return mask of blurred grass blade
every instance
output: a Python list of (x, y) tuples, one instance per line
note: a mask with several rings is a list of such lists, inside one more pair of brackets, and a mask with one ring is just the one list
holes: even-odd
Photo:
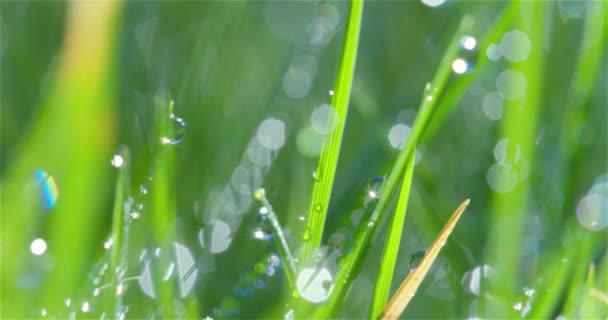
[(395, 266), (399, 250), (407, 207), (411, 185), (414, 168), (415, 157), (410, 157), (405, 172), (402, 183), (396, 208), (392, 220), (391, 225), (382, 256), (379, 273), (377, 279), (370, 312), (370, 318), (375, 319), (378, 317), (386, 305), (391, 286)]
[[(175, 147), (170, 144), (164, 143), (165, 139), (170, 139), (175, 135), (171, 126), (171, 115), (173, 114), (174, 102), (167, 97), (160, 95), (157, 101), (157, 146), (153, 166), (153, 179), (151, 185), (152, 217), (152, 223), (155, 240), (163, 251), (172, 252), (175, 239), (176, 216), (175, 193)], [(158, 274), (159, 279), (155, 279), (159, 286), (159, 302), (164, 312), (163, 316), (169, 318), (177, 317), (173, 302), (175, 282), (172, 276), (167, 282), (159, 278), (163, 276)], [(160, 265), (168, 267), (171, 263), (171, 254), (161, 256)]]
[[(115, 190), (114, 203), (112, 217), (112, 232), (111, 236), (113, 242), (110, 261), (109, 283), (113, 285), (119, 285), (124, 279), (117, 279), (117, 268), (122, 264), (126, 264), (127, 255), (128, 251), (128, 243), (129, 237), (128, 226), (125, 227), (124, 222), (126, 213), (125, 206), (126, 196), (130, 189), (130, 157), (127, 147), (123, 147), (119, 154), (123, 160), (123, 164), (119, 167)], [(108, 315), (117, 314), (122, 305), (123, 295), (108, 295), (106, 302), (106, 311)]]
[[(586, 286), (585, 279), (585, 275), (588, 270), (588, 266), (587, 263), (576, 263), (573, 267), (569, 288), (566, 286), (566, 300), (563, 309), (562, 315), (568, 318), (575, 318), (576, 310), (581, 304), (582, 302), (581, 296), (585, 298), (586, 292), (581, 295), (580, 288)], [(582, 239), (578, 241), (576, 246), (572, 248), (577, 248), (576, 253), (576, 261), (583, 262), (592, 261), (592, 256), (593, 240), (590, 234), (581, 234)]]
[(386, 306), (380, 317), (382, 319), (397, 319), (401, 314), (415, 294), (417, 290), (433, 263), (440, 251), (446, 243), (449, 236), (453, 230), (462, 214), (470, 202), (468, 198), (458, 207), (446, 224), (433, 243), (426, 252), (424, 257), (416, 269), (410, 272), (399, 288)]
[(354, 247), (351, 253), (346, 257), (337, 274), (332, 295), (326, 305), (318, 309), (314, 318), (329, 318), (339, 304), (347, 288), (351, 285), (352, 281), (357, 274), (364, 255), (369, 245), (378, 222), (384, 213), (390, 197), (396, 185), (398, 179), (402, 176), (406, 162), (410, 157), (414, 157), (414, 152), (417, 142), (431, 115), (436, 102), (446, 84), (451, 72), (451, 63), (457, 56), (459, 48), (459, 40), (462, 35), (468, 32), (473, 22), (470, 17), (463, 17), (459, 27), (452, 39), (441, 62), (432, 84), (428, 82), (422, 96), (418, 114), (409, 137), (404, 147), (401, 151), (387, 179), (384, 183), (380, 191), (377, 204), (368, 222), (361, 225), (356, 233)]
[[(2, 316), (10, 319), (30, 315), (23, 310), (30, 309), (32, 300), (46, 307), (49, 312), (55, 314), (61, 309), (64, 299), (73, 294), (85, 275), (93, 240), (96, 236), (102, 221), (103, 195), (109, 182), (106, 173), (110, 170), (109, 157), (114, 141), (113, 131), (114, 123), (114, 45), (121, 5), (119, 1), (105, 2), (84, 2), (72, 1), (68, 6), (65, 36), (56, 78), (48, 96), (43, 98), (43, 107), (31, 125), (31, 133), (26, 135), (3, 180), (2, 193), (2, 230), (2, 268), (0, 281), (2, 288)], [(48, 214), (44, 232), (47, 236), (48, 250), (53, 255), (54, 267), (47, 275), (39, 296), (18, 290), (14, 287), (27, 257), (26, 251), (37, 226), (31, 221), (40, 221), (40, 211), (32, 208), (36, 201), (24, 201), (25, 186), (32, 180), (33, 171), (40, 169), (55, 177), (60, 194), (55, 205)]]
[(305, 263), (312, 251), (319, 247), (321, 241), (334, 180), (347, 113), (350, 98), (356, 60), (363, 7), (363, 0), (353, 0), (351, 4), (347, 25), (341, 60), (335, 83), (331, 104), (337, 112), (338, 122), (336, 127), (324, 142), (316, 171), (317, 179), (314, 184), (309, 209), (307, 226), (308, 240), (303, 243), (303, 253), (301, 261)]
[[(521, 100), (509, 100), (505, 103), (503, 120), (499, 132), (499, 138), (505, 138), (512, 147), (507, 149), (507, 155), (509, 171), (504, 170), (497, 176), (496, 185), (505, 186), (511, 185), (515, 175), (523, 171), (523, 167), (528, 163), (533, 167), (535, 156), (535, 144), (538, 118), (542, 104), (541, 95), (543, 88), (543, 69), (545, 52), (542, 45), (545, 33), (545, 16), (547, 2), (535, 1), (522, 4), (514, 27), (528, 34), (530, 42), (534, 44), (527, 59), (512, 66), (512, 72), (518, 73), (526, 79), (527, 87), (523, 99), (526, 107), (521, 107)], [(485, 249), (488, 264), (497, 270), (497, 277), (490, 279), (488, 288), (492, 292), (497, 292), (504, 301), (514, 301), (515, 287), (518, 270), (522, 256), (521, 251), (524, 216), (528, 209), (529, 179), (523, 179), (515, 182), (511, 190), (502, 190), (492, 193), (490, 206), (492, 211), (489, 244)], [(488, 317), (499, 311), (488, 308)]]
[(427, 142), (436, 132), (441, 126), (448, 114), (457, 106), (459, 101), (464, 97), (473, 81), (479, 79), (479, 77), (486, 69), (490, 62), (489, 58), (485, 53), (486, 48), (492, 44), (499, 43), (501, 38), (512, 22), (518, 12), (519, 6), (519, 2), (515, 1), (509, 1), (501, 13), (495, 24), (490, 28), (488, 32), (479, 43), (477, 48), (478, 52), (478, 58), (471, 73), (459, 76), (441, 98), (428, 125), (425, 129), (420, 139), (420, 144)]
[(590, 292), (591, 296), (601, 301), (607, 305), (608, 305), (608, 294), (605, 293), (595, 288), (591, 288), (589, 292)]
[(579, 50), (579, 56), (576, 63), (574, 75), (572, 81), (571, 103), (576, 107), (580, 106), (588, 100), (594, 89), (598, 73), (601, 69), (602, 59), (605, 60), (606, 42), (606, 1), (594, 1), (588, 3), (586, 10), (587, 14), (585, 21), (585, 26)]

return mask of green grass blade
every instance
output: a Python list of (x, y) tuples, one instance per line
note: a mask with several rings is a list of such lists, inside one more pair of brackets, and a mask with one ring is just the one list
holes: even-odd
[(414, 157), (410, 157), (405, 172), (402, 183), (396, 208), (392, 220), (382, 257), (379, 273), (377, 279), (370, 312), (370, 318), (374, 319), (378, 317), (387, 303), (393, 277), (393, 274), (397, 258), (404, 224), (414, 168)]
[(602, 59), (605, 60), (606, 42), (606, 1), (592, 1), (587, 8), (587, 16), (585, 20), (585, 26), (579, 51), (579, 57), (576, 64), (574, 76), (572, 82), (572, 94), (571, 103), (577, 107), (585, 103), (589, 98), (594, 88), (598, 73), (601, 69)]
[[(174, 101), (168, 101), (167, 97), (159, 97), (157, 109), (157, 119), (158, 141), (153, 167), (153, 179), (151, 184), (152, 218), (153, 233), (156, 242), (164, 252), (172, 252), (173, 249), (172, 244), (175, 239), (176, 216), (175, 195), (175, 146), (167, 143), (163, 143), (163, 138), (172, 139), (174, 133), (171, 124), (171, 116), (173, 113)], [(158, 293), (159, 303), (162, 307), (165, 317), (172, 318), (177, 317), (173, 302), (175, 283), (174, 278), (170, 278), (168, 282), (157, 279), (156, 283), (159, 284)], [(171, 262), (171, 255), (162, 255), (160, 261), (161, 269), (164, 270)]]
[(284, 268), (287, 279), (291, 289), (295, 289), (295, 284), (294, 279), (296, 270), (295, 261), (281, 227), (272, 206), (266, 197), (265, 189), (261, 188), (255, 191), (254, 196), (264, 207), (267, 211), (265, 214), (270, 222), (274, 234), (273, 238), (283, 264), (287, 267)]
[[(525, 161), (533, 165), (535, 157), (535, 144), (538, 115), (541, 107), (541, 94), (543, 87), (543, 74), (544, 54), (542, 45), (544, 37), (546, 7), (547, 2), (527, 2), (520, 4), (521, 10), (514, 27), (528, 33), (531, 43), (536, 44), (532, 49), (528, 58), (512, 67), (523, 75), (527, 81), (527, 87), (525, 97), (525, 107), (520, 108), (520, 101), (508, 101), (505, 106), (502, 126), (499, 131), (499, 137), (508, 139), (508, 143), (518, 147), (509, 148), (507, 154), (508, 164), (515, 174), (521, 172)], [(529, 186), (530, 181), (526, 179), (519, 182), (507, 193), (493, 193), (491, 197), (491, 207), (492, 217), (490, 229), (490, 239), (486, 251), (488, 259), (488, 264), (496, 268), (498, 276), (489, 282), (489, 290), (500, 293), (505, 301), (514, 301), (515, 288), (513, 288), (517, 278), (517, 269), (520, 263), (524, 213), (527, 211)], [(511, 183), (509, 179), (516, 179), (507, 173), (499, 175), (497, 185), (507, 185)], [(488, 316), (492, 315), (496, 310), (488, 310)], [(516, 151), (521, 154), (516, 158)]]
[(505, 33), (518, 12), (518, 2), (512, 1), (507, 4), (506, 8), (504, 8), (495, 24), (488, 30), (490, 30), (479, 43), (478, 48), (478, 58), (472, 71), (470, 74), (461, 75), (450, 88), (446, 90), (434, 112), (432, 117), (420, 140), (420, 144), (425, 143), (428, 139), (434, 135), (451, 111), (465, 95), (470, 86), (486, 69), (490, 65), (490, 61), (484, 50), (491, 44), (498, 43), (503, 35)]
[[(112, 233), (111, 235), (113, 243), (111, 252), (109, 272), (109, 284), (117, 285), (123, 279), (117, 279), (117, 274), (116, 270), (123, 261), (120, 260), (128, 258), (120, 255), (127, 253), (122, 250), (128, 249), (127, 245), (129, 236), (128, 232), (123, 232), (124, 228), (125, 210), (124, 212), (126, 196), (130, 189), (130, 176), (129, 172), (130, 162), (128, 148), (124, 147), (119, 154), (123, 159), (123, 164), (119, 169), (116, 183), (113, 209), (112, 216)], [(106, 302), (106, 314), (111, 315), (115, 313), (122, 305), (123, 295), (108, 295)]]
[[(86, 272), (83, 267), (89, 261), (93, 241), (102, 219), (102, 195), (109, 181), (106, 176), (110, 151), (114, 142), (110, 132), (114, 121), (113, 74), (113, 56), (116, 28), (121, 6), (120, 2), (106, 2), (88, 5), (74, 2), (68, 6), (65, 38), (61, 58), (50, 94), (44, 100), (41, 112), (33, 122), (31, 133), (26, 133), (19, 152), (12, 161), (8, 176), (3, 179), (2, 194), (2, 268), (0, 281), (2, 288), (2, 316), (9, 318), (31, 317), (23, 310), (31, 310), (32, 299), (47, 308), (49, 314), (57, 314), (62, 311), (63, 300), (72, 295), (81, 284)], [(48, 244), (48, 250), (55, 262), (54, 269), (45, 276), (49, 278), (41, 288), (39, 294), (22, 294), (13, 288), (26, 260), (24, 253), (33, 237), (39, 236), (42, 231)], [(55, 177), (59, 191), (59, 196), (53, 209), (45, 214), (44, 220), (35, 214), (43, 214), (31, 206), (39, 203), (39, 197), (33, 197), (24, 202), (23, 187), (31, 183), (34, 169), (40, 169)], [(45, 221), (44, 226), (31, 221)]]
[(314, 318), (324, 319), (329, 317), (336, 309), (344, 294), (356, 275), (365, 253), (368, 247), (377, 224), (384, 212), (397, 181), (401, 176), (408, 158), (413, 157), (416, 144), (423, 130), (427, 125), (437, 100), (446, 84), (451, 72), (451, 63), (457, 57), (459, 49), (459, 40), (462, 35), (468, 32), (472, 24), (471, 17), (464, 17), (459, 27), (448, 47), (432, 83), (428, 83), (422, 98), (418, 114), (409, 137), (404, 147), (401, 151), (387, 179), (381, 189), (379, 195), (378, 202), (367, 224), (361, 225), (355, 236), (355, 242), (353, 250), (345, 259), (336, 278), (332, 295), (326, 305), (318, 309)]
[(303, 245), (303, 255), (301, 261), (305, 262), (312, 251), (319, 247), (321, 241), (334, 180), (347, 113), (354, 74), (363, 8), (363, 0), (355, 0), (351, 3), (341, 61), (335, 83), (334, 92), (331, 103), (337, 112), (338, 122), (336, 127), (324, 142), (316, 171), (318, 179), (314, 182), (309, 210), (306, 233), (308, 238)]

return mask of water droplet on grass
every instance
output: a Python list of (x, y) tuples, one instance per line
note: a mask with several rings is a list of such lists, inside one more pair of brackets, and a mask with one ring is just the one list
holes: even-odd
[(267, 240), (271, 240), (273, 237), (273, 236), (271, 231), (259, 228), (253, 231), (253, 236), (255, 239), (267, 241)]
[(608, 198), (595, 193), (591, 193), (583, 197), (579, 202), (576, 209), (576, 215), (580, 224), (587, 229), (593, 231), (598, 231), (604, 229), (608, 224)]
[(120, 168), (122, 167), (124, 163), (124, 159), (121, 155), (117, 154), (115, 155), (114, 155), (111, 161), (112, 166), (116, 168)]
[(469, 61), (464, 58), (459, 57), (455, 59), (452, 63), (452, 68), (453, 72), (460, 75), (463, 74), (470, 72), (472, 70), (473, 66), (472, 62)]
[(306, 300), (313, 303), (319, 303), (328, 299), (333, 289), (333, 277), (331, 273), (327, 268), (323, 267), (320, 270), (315, 267), (307, 267), (300, 272), (297, 278), (296, 285), (299, 295)]
[(477, 46), (477, 40), (473, 37), (468, 35), (464, 35), (460, 40), (460, 43), (461, 49), (470, 51), (475, 49)]
[(266, 195), (265, 190), (264, 188), (258, 188), (254, 193), (254, 198), (258, 200), (262, 200), (265, 199)]
[(419, 265), (422, 261), (423, 257), (424, 259), (425, 251), (424, 250), (418, 251), (417, 251), (409, 256), (409, 267), (411, 271), (415, 270)]
[(33, 240), (30, 245), (30, 250), (33, 254), (38, 256), (42, 255), (46, 252), (47, 248), (47, 244), (45, 240), (41, 238), (36, 238), (38, 239)]
[(171, 127), (171, 134), (166, 136), (161, 137), (160, 140), (162, 144), (176, 145), (182, 142), (185, 136), (186, 130), (186, 122), (182, 118), (178, 117), (171, 113), (170, 119)]

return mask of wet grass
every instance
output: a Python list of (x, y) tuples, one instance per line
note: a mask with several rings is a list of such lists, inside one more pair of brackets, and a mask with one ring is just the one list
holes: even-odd
[[(271, 68), (295, 70), (284, 43), (275, 44), (269, 31), (284, 32), (286, 25), (265, 26), (271, 11), (254, 3), (202, 3), (199, 10), (179, 9), (163, 2), (157, 12), (195, 21), (183, 34), (177, 21), (155, 30), (153, 18), (133, 27), (128, 24), (148, 16), (131, 3), (69, 4), (63, 49), (38, 109), (28, 109), (33, 119), (20, 129), (20, 142), (3, 142), (1, 204), (1, 318), (74, 317), (244, 318), (251, 317), (298, 319), (413, 317), (589, 318), (605, 318), (608, 269), (605, 229), (597, 231), (582, 227), (575, 214), (581, 197), (606, 170), (605, 103), (606, 31), (605, 2), (591, 2), (574, 28), (550, 15), (559, 4), (515, 1), (485, 8), (495, 19), (476, 13), (474, 4), (453, 4), (455, 10), (432, 53), (416, 47), (433, 62), (423, 68), (423, 59), (407, 65), (408, 57), (393, 58), (410, 33), (387, 27), (400, 4), (419, 11), (421, 18), (410, 23), (424, 27), (427, 12), (411, 4), (354, 2), (336, 4), (344, 18), (332, 32), (336, 39), (319, 61), (319, 70), (319, 91), (333, 91), (329, 101), (339, 117), (336, 128), (325, 137), (318, 157), (305, 158), (293, 148), (301, 134), (292, 132), (308, 121), (308, 107), (326, 98), (295, 98), (284, 95), (286, 76)], [(491, 127), (479, 119), (478, 95), (494, 85), (491, 73), (508, 67), (523, 73), (527, 86), (523, 100), (505, 99), (503, 118)], [(256, 123), (271, 112), (257, 105), (279, 106), (270, 113), (289, 128), (282, 138), (287, 146), (263, 153), (269, 160), (242, 182), (234, 168), (249, 160), (248, 141), (258, 141)], [(507, 193), (488, 188), (486, 170), (495, 140), (508, 139), (504, 157), (515, 172), (530, 172)], [(533, 49), (525, 60), (502, 65), (489, 58), (486, 50), (511, 29), (524, 30)], [(384, 140), (394, 114), (420, 99), (411, 132), (400, 150), (385, 151), (374, 135)], [(30, 175), (40, 167), (51, 174), (59, 186), (59, 200), (52, 210), (42, 209)], [(562, 56), (554, 53), (559, 39), (549, 21), (582, 36), (569, 70), (561, 72)], [(3, 75), (2, 118), (17, 119), (20, 109), (5, 88), (12, 88)], [(425, 248), (435, 239), (420, 267), (410, 273), (405, 259), (415, 247)], [(494, 272), (479, 275), (477, 293), (467, 287), (466, 270), (488, 265)], [(380, 189), (362, 190), (360, 182), (383, 171), (378, 167), (389, 168)], [(306, 301), (301, 284), (332, 293), (320, 301)], [(468, 196), (473, 201), (455, 229), (461, 211), (448, 221), (446, 214)], [(274, 242), (253, 238), (251, 226), (270, 226)], [(266, 208), (263, 224), (232, 207), (246, 203), (248, 214)], [(132, 52), (133, 41), (143, 53), (139, 66), (117, 52)], [(35, 238), (45, 238), (49, 247), (40, 257), (29, 246)], [(456, 75), (453, 62), (465, 56), (473, 69)], [(542, 231), (529, 232), (531, 216), (543, 218)], [(233, 227), (224, 236), (215, 227), (222, 217)], [(475, 36), (475, 50), (463, 50), (462, 38)], [(214, 241), (229, 240), (228, 250), (210, 251)], [(363, 202), (362, 219), (355, 223), (350, 215)], [(123, 164), (109, 166), (113, 147)], [(201, 32), (206, 33), (190, 45), (179, 42)], [(243, 50), (242, 42), (254, 35), (257, 43)], [(310, 45), (304, 64), (321, 49)], [(332, 19), (331, 10), (320, 5), (314, 9)], [(193, 52), (189, 63), (178, 64), (184, 52)], [(184, 292), (188, 278), (197, 280), (191, 292)], [(303, 269), (313, 267), (309, 279), (299, 279)], [(499, 176), (498, 185), (508, 185), (513, 177)], [(316, 284), (315, 276), (326, 275), (331, 279)], [(214, 271), (202, 271), (202, 264), (213, 264)], [(235, 67), (225, 57), (244, 61)], [(4, 135), (13, 133), (2, 120)], [(214, 207), (203, 204), (210, 199), (219, 202)], [(281, 261), (268, 262), (276, 251)], [(221, 196), (210, 197), (221, 184)], [(343, 239), (333, 237), (341, 227)], [(415, 163), (417, 149), (424, 157)], [(185, 269), (189, 258), (197, 263)], [(529, 240), (530, 233), (544, 241)], [(141, 70), (155, 70), (154, 77)], [(396, 287), (409, 274), (401, 289)]]

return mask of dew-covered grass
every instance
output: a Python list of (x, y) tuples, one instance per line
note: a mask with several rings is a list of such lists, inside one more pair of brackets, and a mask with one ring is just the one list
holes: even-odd
[(465, 318), (595, 319), (608, 317), (608, 198), (606, 2), (528, 1), (487, 2), (431, 0), (397, 1), (342, 1), (76, 2), (0, 1), (0, 318), (188, 319)]

